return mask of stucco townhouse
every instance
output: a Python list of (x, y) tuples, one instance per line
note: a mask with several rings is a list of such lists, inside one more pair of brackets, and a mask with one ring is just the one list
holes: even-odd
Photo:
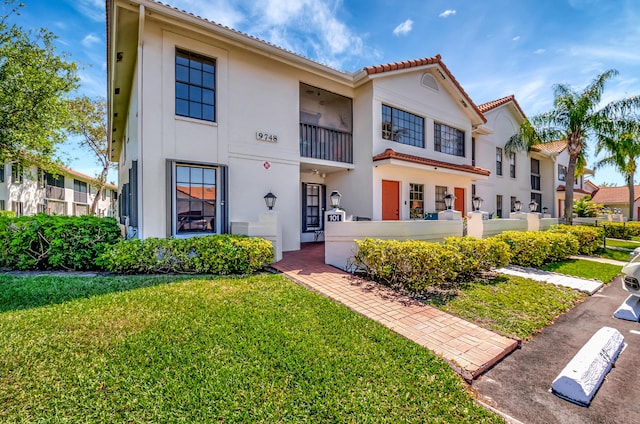
[[(38, 213), (46, 213), (54, 215), (86, 215), (90, 213), (92, 204), (97, 193), (95, 186), (96, 180), (89, 176), (68, 168), (60, 166), (55, 173), (49, 173), (33, 165), (14, 163), (0, 164), (0, 210), (9, 210), (14, 212), (16, 216), (31, 215)], [(117, 186), (108, 183), (96, 203), (96, 215), (117, 217)]]
[(503, 147), (525, 117), (513, 96), (477, 106), (438, 56), (368, 67), (354, 73), (339, 71), (266, 42), (152, 0), (108, 0), (107, 7), (109, 118), (111, 159), (119, 163), (120, 217), (130, 237), (178, 237), (199, 234), (229, 232), (232, 222), (254, 221), (266, 208), (264, 198), (269, 192), (277, 197), (275, 208), (283, 225), (282, 250), (299, 250), (300, 243), (317, 239), (331, 191), (341, 192), (341, 207), (357, 219), (386, 220), (424, 219), (425, 214), (445, 209), (444, 196), (448, 193), (456, 195), (455, 208), (465, 214), (471, 211), (473, 195), (485, 198), (484, 209), (506, 217), (515, 197), (526, 204), (533, 198), (557, 217), (554, 170), (557, 154), (543, 150), (507, 157)]

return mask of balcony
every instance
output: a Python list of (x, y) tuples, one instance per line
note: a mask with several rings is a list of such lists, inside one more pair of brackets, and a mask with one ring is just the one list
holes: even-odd
[(79, 203), (88, 203), (87, 201), (88, 197), (87, 192), (78, 191), (74, 191), (74, 202)]
[(353, 141), (351, 133), (337, 130), (307, 123), (300, 122), (300, 155), (304, 157), (346, 163), (353, 163)]
[(58, 200), (65, 200), (65, 189), (62, 187), (58, 187), (50, 185), (46, 185), (45, 188), (45, 196), (47, 199)]

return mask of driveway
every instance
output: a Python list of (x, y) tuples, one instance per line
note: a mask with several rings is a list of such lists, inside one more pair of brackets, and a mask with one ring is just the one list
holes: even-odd
[[(480, 400), (524, 423), (560, 423), (564, 424), (579, 423), (640, 423), (640, 323), (620, 320), (611, 316), (629, 294), (621, 288), (620, 276), (613, 282), (561, 317), (535, 337), (473, 382), (473, 387), (477, 390)], [(549, 390), (553, 380), (594, 333), (604, 326), (613, 327), (621, 332), (627, 345), (588, 407), (581, 407), (551, 394)]]

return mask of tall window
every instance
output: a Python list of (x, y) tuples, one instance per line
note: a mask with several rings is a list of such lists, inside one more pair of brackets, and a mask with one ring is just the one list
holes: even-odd
[(515, 212), (515, 207), (516, 197), (512, 196), (510, 198), (510, 210), (511, 212)]
[(436, 151), (462, 157), (465, 157), (464, 140), (464, 132), (444, 124), (438, 123), (434, 123), (434, 147)]
[(541, 210), (542, 204), (542, 194), (540, 193), (531, 193), (531, 200), (536, 202), (537, 204), (537, 209), (533, 212), (537, 212)]
[(497, 217), (502, 218), (503, 216), (503, 196), (501, 195), (496, 195), (496, 213)]
[(420, 147), (424, 147), (424, 118), (418, 116), (402, 110), (391, 107), (386, 105), (382, 105), (382, 138), (409, 145)]
[(474, 137), (472, 137), (472, 165), (475, 166), (475, 159), (476, 145), (476, 141)]
[(566, 169), (567, 169), (564, 165), (558, 164), (558, 180), (561, 181), (565, 181), (566, 179)]
[(514, 152), (513, 152), (509, 154), (510, 170), (510, 177), (512, 178), (516, 178), (516, 157)]
[(23, 216), (24, 212), (24, 206), (23, 202), (13, 201), (12, 204), (12, 209), (15, 214), (16, 217), (20, 217)]
[(12, 167), (12, 182), (18, 184), (22, 184), (24, 179), (24, 172), (23, 167), (22, 165), (18, 163), (13, 163), (11, 169)]
[(303, 203), (304, 201), (304, 209), (303, 223), (304, 231), (308, 231), (308, 232), (320, 230), (322, 229), (322, 218), (323, 190), (323, 186), (319, 184), (307, 184), (303, 184), (304, 194)]
[(196, 233), (214, 233), (216, 229), (215, 221), (216, 201), (216, 168), (212, 167), (181, 164), (177, 164), (176, 169), (174, 193), (175, 199), (175, 224), (177, 234)]
[(177, 50), (176, 55), (175, 69), (176, 79), (175, 91), (176, 97), (176, 115), (215, 122), (216, 118), (215, 113), (215, 68), (216, 64), (215, 60), (189, 52)]
[(0, 164), (0, 183), (5, 181), (5, 175), (4, 168), (4, 164)]
[(74, 202), (83, 203), (88, 203), (88, 199), (87, 194), (88, 190), (87, 183), (76, 179), (74, 179)]
[(416, 184), (410, 183), (410, 219), (424, 219), (424, 184)]
[(447, 187), (443, 186), (436, 186), (435, 189), (435, 206), (436, 212), (438, 212), (446, 210), (446, 205), (444, 199), (447, 193)]
[(531, 158), (531, 189), (534, 190), (540, 190), (540, 167), (539, 160)]
[(502, 148), (496, 147), (496, 175), (500, 175), (499, 176), (503, 175), (502, 170), (502, 161), (503, 157)]

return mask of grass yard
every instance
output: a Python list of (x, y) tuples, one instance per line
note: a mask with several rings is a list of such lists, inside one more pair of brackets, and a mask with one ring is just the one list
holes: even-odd
[[(354, 422), (361, 423), (430, 422), (503, 422), (500, 418), (476, 405), (462, 380), (442, 360), (416, 344), (355, 313), (277, 275), (264, 274), (245, 278), (111, 277), (3, 277), (0, 286), (0, 422), (235, 422)], [(554, 296), (544, 296), (546, 309), (553, 315), (574, 300), (567, 294), (563, 303)], [(500, 284), (477, 287), (498, 294), (506, 289)]]
[(608, 284), (614, 278), (621, 272), (622, 267), (616, 265), (608, 264), (585, 260), (574, 260), (571, 259), (542, 266), (541, 269), (545, 270), (578, 277), (590, 279), (596, 279)]
[(587, 295), (571, 289), (538, 282), (518, 277), (500, 275), (490, 280), (474, 282), (464, 285), (455, 296), (442, 296), (430, 299), (429, 303), (445, 311), (456, 315), (490, 329), (526, 340), (530, 338), (552, 322), (559, 315), (567, 311), (587, 297)]
[(634, 241), (621, 240), (615, 239), (611, 239), (607, 238), (606, 241), (606, 245), (612, 247), (618, 247), (632, 250), (636, 248), (640, 247), (640, 242)]
[(611, 259), (627, 262), (629, 261), (629, 252), (621, 250), (611, 249), (605, 248), (607, 249), (600, 249), (596, 252), (596, 256)]

